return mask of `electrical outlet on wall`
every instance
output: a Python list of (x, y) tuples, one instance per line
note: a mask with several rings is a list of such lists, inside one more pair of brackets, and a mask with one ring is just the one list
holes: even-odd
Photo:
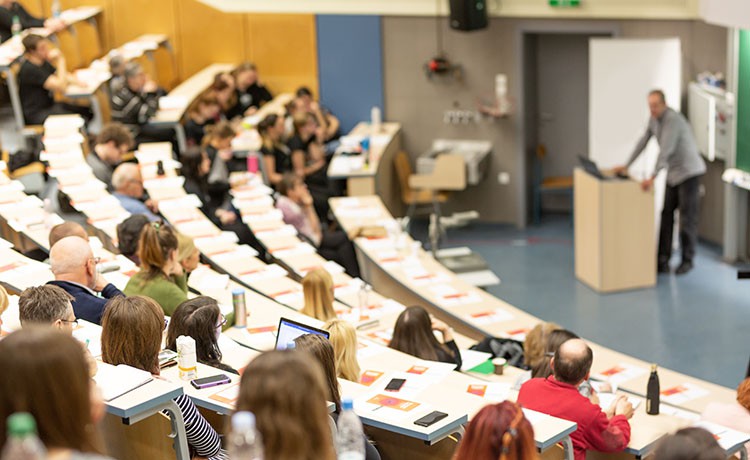
[(498, 183), (502, 185), (508, 185), (510, 182), (510, 174), (507, 172), (502, 172), (498, 173)]

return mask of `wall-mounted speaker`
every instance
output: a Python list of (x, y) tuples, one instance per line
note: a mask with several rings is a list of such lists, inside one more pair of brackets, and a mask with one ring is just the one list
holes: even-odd
[(486, 0), (450, 0), (450, 27), (457, 30), (468, 31), (482, 29), (488, 27), (487, 5)]

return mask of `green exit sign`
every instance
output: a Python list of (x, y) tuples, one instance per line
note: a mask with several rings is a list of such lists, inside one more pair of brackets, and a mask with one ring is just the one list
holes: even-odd
[(549, 5), (553, 7), (576, 7), (580, 6), (580, 0), (549, 0)]

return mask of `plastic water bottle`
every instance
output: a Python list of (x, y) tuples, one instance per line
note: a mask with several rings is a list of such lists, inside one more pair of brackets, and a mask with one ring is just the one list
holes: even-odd
[(256, 427), (256, 419), (252, 412), (245, 411), (235, 412), (231, 419), (231, 432), (228, 438), (228, 450), (229, 458), (247, 460), (263, 460), (264, 456), (262, 438)]
[(338, 418), (336, 446), (338, 456), (338, 460), (365, 460), (365, 441), (362, 424), (359, 418), (353, 411), (353, 402), (351, 398), (344, 398), (342, 402), (342, 411)]
[(55, 18), (59, 18), (61, 14), (62, 9), (61, 8), (60, 0), (53, 0), (51, 4), (51, 9), (52, 17)]
[(35, 420), (31, 414), (22, 412), (13, 414), (7, 418), (7, 441), (0, 456), (1, 460), (44, 460), (46, 457), (46, 450), (44, 446), (37, 436), (37, 430)]
[(12, 24), (11, 28), (12, 36), (18, 36), (21, 34), (22, 28), (19, 17), (15, 14), (12, 19)]

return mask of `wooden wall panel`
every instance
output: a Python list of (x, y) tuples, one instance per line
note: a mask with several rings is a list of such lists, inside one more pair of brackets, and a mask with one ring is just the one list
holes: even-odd
[(176, 12), (176, 6), (177, 0), (112, 0), (113, 33), (112, 31), (113, 46), (119, 46), (126, 42), (143, 34), (152, 33), (162, 33), (167, 35), (174, 47), (177, 39)]
[(181, 62), (183, 76), (188, 76), (193, 74), (212, 63), (225, 62), (229, 63), (240, 62), (246, 54), (245, 48), (243, 15), (237, 14), (224, 13), (203, 4), (195, 0), (180, 0), (177, 14), (179, 41), (178, 58)]
[(260, 77), (273, 93), (290, 92), (302, 85), (309, 87), (318, 95), (317, 45), (316, 40), (315, 16), (311, 14), (249, 14), (245, 16), (247, 25), (249, 50), (248, 59), (257, 64)]

